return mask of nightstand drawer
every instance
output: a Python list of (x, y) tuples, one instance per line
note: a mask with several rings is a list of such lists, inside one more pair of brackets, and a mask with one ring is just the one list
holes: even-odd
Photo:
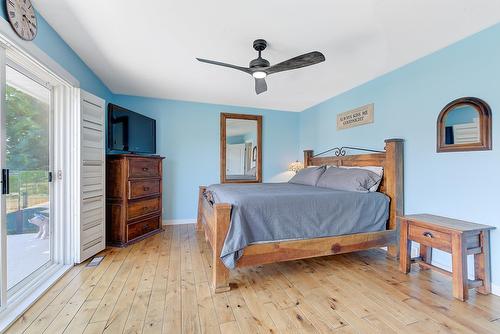
[(419, 243), (423, 245), (449, 252), (451, 251), (451, 234), (446, 233), (437, 231), (412, 224), (408, 228), (408, 239)]

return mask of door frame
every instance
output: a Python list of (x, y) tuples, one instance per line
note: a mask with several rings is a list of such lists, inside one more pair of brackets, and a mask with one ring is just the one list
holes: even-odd
[[(0, 197), (0, 310), (4, 308), (8, 304), (7, 281), (7, 224), (5, 220), (1, 219), (2, 217), (6, 217), (6, 200), (3, 194)], [(5, 97), (6, 89), (5, 91), (6, 83), (6, 66), (7, 62), (5, 45), (1, 45), (0, 50), (0, 169), (5, 168), (5, 153), (4, 144), (6, 140), (5, 133), (6, 135), (5, 125), (6, 121), (5, 112), (6, 108)], [(4, 187), (2, 179), (0, 180), (0, 184)]]
[[(76, 113), (79, 102), (79, 89), (75, 87), (12, 44), (3, 42), (0, 24), (0, 168), (5, 168), (5, 109), (6, 66), (11, 64), (13, 69), (18, 71), (46, 87), (50, 87), (51, 91), (49, 131), (50, 135), (49, 140), (50, 157), (49, 168), (53, 175), (53, 182), (49, 182), (51, 242), (51, 260), (28, 276), (22, 281), (8, 291), (7, 286), (7, 230), (5, 218), (0, 221), (0, 330), (15, 319), (19, 310), (24, 310), (52, 284), (73, 265), (74, 254), (72, 250), (75, 219), (73, 217), (73, 208), (67, 204), (74, 188), (72, 173), (73, 158), (70, 153), (76, 151), (74, 136), (73, 125), (78, 114)], [(5, 195), (2, 195), (0, 201), (0, 217), (5, 217), (6, 211)], [(67, 170), (68, 178), (64, 177)]]
[[(0, 291), (0, 333), (12, 323), (62, 276), (74, 265), (74, 245), (75, 229), (78, 225), (75, 213), (76, 201), (79, 195), (77, 191), (79, 184), (78, 174), (79, 166), (79, 160), (77, 155), (79, 148), (79, 142), (77, 137), (79, 108), (79, 91), (80, 83), (75, 77), (34, 43), (20, 40), (6, 20), (0, 20), (0, 63), (5, 65), (5, 56), (8, 55), (20, 63), (36, 66), (39, 77), (51, 77), (48, 81), (54, 83), (53, 123), (54, 161), (53, 194), (58, 193), (62, 195), (52, 201), (55, 209), (50, 213), (56, 222), (54, 229), (58, 229), (64, 241), (59, 245), (54, 245), (54, 261), (58, 263), (53, 265), (35, 280), (31, 281), (27, 286), (8, 299), (6, 291)], [(4, 85), (0, 84), (0, 96), (5, 96)], [(0, 251), (6, 244), (0, 236)], [(0, 81), (5, 72), (0, 64)], [(6, 263), (0, 256), (0, 267)]]

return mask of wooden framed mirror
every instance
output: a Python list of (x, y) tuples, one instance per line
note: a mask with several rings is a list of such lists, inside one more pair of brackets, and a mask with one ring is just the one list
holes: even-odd
[(258, 115), (235, 114), (229, 113), (221, 113), (220, 118), (220, 183), (258, 183), (262, 182), (262, 116)]
[(491, 136), (492, 121), (491, 110), (488, 104), (484, 101), (478, 98), (470, 97), (464, 97), (453, 101), (444, 107), (439, 116), (437, 122), (437, 152), (477, 151), (478, 150), (491, 150), (491, 145), (492, 141)]

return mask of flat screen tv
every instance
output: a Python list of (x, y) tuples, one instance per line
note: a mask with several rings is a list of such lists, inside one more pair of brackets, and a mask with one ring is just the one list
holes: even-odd
[(108, 104), (108, 149), (112, 151), (117, 151), (121, 153), (156, 154), (156, 120), (113, 104)]

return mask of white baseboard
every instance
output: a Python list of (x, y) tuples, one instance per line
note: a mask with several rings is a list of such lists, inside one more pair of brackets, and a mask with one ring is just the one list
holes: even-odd
[(492, 284), (491, 287), (491, 293), (497, 296), (500, 296), (500, 286)]
[[(452, 271), (451, 265), (448, 263), (442, 263), (438, 262), (433, 259), (432, 261), (432, 265), (448, 271)], [(419, 256), (419, 246), (418, 246), (414, 243), (412, 243), (411, 252), (411, 257), (415, 257)], [(491, 293), (495, 295), (500, 296), (500, 286), (492, 284), (491, 287)], [(473, 280), (474, 278), (473, 274), (469, 272), (469, 279)]]
[(177, 225), (190, 224), (194, 224), (196, 223), (196, 219), (176, 219), (174, 220), (163, 220), (162, 223), (164, 225)]

